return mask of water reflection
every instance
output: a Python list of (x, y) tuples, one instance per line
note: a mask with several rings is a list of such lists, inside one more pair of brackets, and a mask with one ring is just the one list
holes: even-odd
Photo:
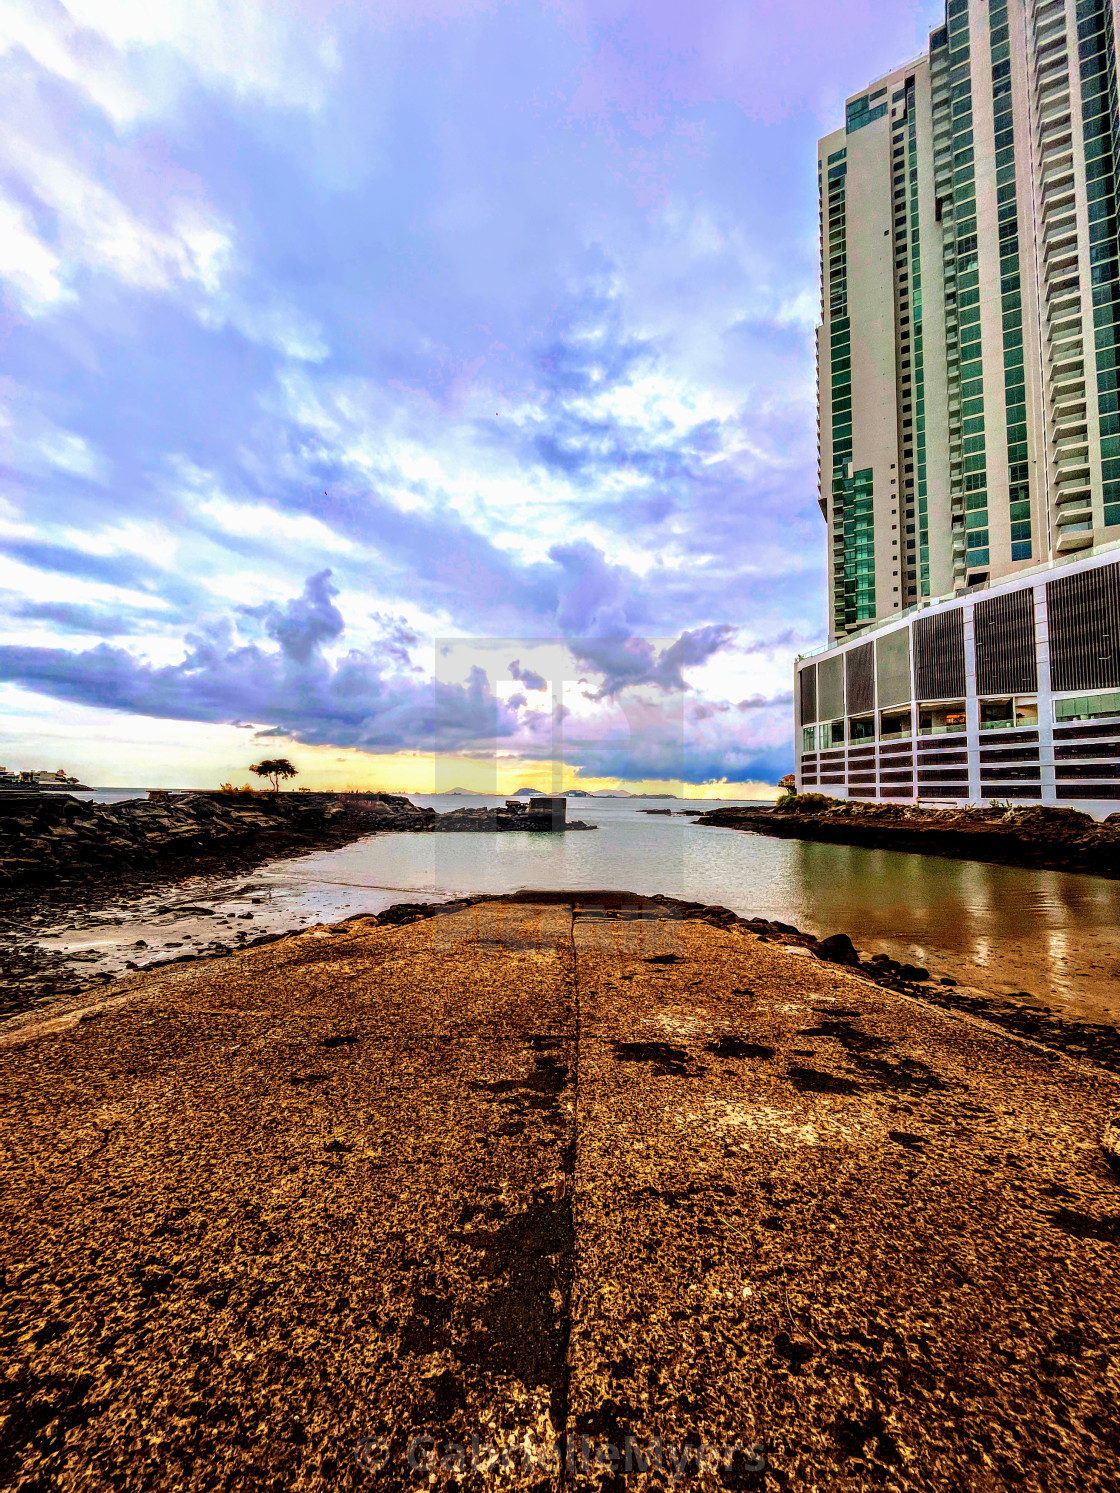
[(927, 964), (951, 964), (957, 977), (1003, 991), (1024, 990), (1085, 1015), (1106, 1008), (1120, 1015), (1120, 883), (1092, 877), (801, 842), (786, 842), (797, 891), (793, 902), (805, 923), (826, 931), (845, 930), (862, 946)]

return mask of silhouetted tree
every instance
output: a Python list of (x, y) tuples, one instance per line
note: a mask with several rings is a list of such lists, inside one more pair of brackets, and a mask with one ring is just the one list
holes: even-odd
[(288, 759), (265, 759), (257, 764), (251, 765), (250, 771), (257, 775), (269, 779), (274, 792), (279, 792), (279, 779), (290, 779), (297, 775), (298, 771)]

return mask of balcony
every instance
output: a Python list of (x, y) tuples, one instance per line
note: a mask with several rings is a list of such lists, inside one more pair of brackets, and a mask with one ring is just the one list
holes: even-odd
[(1063, 533), (1068, 531), (1081, 532), (1092, 527), (1092, 517), (1091, 504), (1081, 499), (1065, 505), (1059, 510), (1057, 522)]
[(1075, 377), (1084, 377), (1084, 362), (1082, 354), (1082, 350), (1079, 345), (1074, 355), (1073, 350), (1051, 350), (1051, 370), (1053, 376), (1059, 378), (1064, 376)]
[(1058, 511), (1059, 515), (1064, 512), (1091, 508), (1091, 490), (1088, 479), (1085, 477), (1061, 486), (1056, 493), (1055, 500), (1059, 506)]
[(1068, 435), (1073, 435), (1079, 431), (1084, 432), (1086, 428), (1086, 410), (1084, 404), (1076, 404), (1072, 403), (1054, 411), (1055, 429), (1058, 438), (1064, 438)]
[(1093, 542), (1093, 533), (1091, 523), (1082, 526), (1076, 526), (1062, 530), (1058, 540), (1057, 551), (1058, 555), (1067, 554), (1085, 548), (1091, 547)]
[(1088, 456), (1087, 451), (1076, 456), (1071, 455), (1064, 459), (1059, 459), (1056, 469), (1056, 479), (1059, 485), (1065, 485), (1076, 480), (1089, 480), (1089, 471)]

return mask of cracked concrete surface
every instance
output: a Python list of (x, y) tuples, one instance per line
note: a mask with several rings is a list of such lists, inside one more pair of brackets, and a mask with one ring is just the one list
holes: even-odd
[[(0, 1029), (4, 1141), (2, 1193), (4, 1318), (0, 1486), (23, 1489), (378, 1489), (461, 1481), (473, 1487), (669, 1487), (676, 1466), (686, 1487), (966, 1489), (1120, 1487), (1120, 1435), (1117, 1431), (1120, 1187), (1098, 1146), (1105, 1117), (1120, 1107), (1117, 1079), (728, 927), (624, 898), (610, 906), (575, 896), (543, 902), (482, 901), (391, 927), (367, 918), (113, 984), (95, 1005), (51, 1010)], [(610, 1453), (627, 1439), (665, 1464), (623, 1478)], [(744, 1446), (726, 1467), (683, 1448)], [(564, 1433), (569, 1465), (547, 1454)]]

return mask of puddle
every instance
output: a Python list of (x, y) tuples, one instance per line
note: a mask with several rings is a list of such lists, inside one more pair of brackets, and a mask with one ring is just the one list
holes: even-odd
[(295, 932), (312, 925), (380, 911), (398, 901), (443, 901), (445, 894), (417, 892), (414, 888), (379, 887), (320, 881), (300, 873), (301, 862), (288, 860), (260, 868), (250, 879), (191, 878), (173, 886), (120, 899), (91, 913), (80, 909), (37, 916), (0, 938), (0, 949), (29, 948), (43, 966), (31, 982), (49, 988), (28, 990), (31, 1005), (49, 999), (60, 982), (99, 983), (183, 956), (207, 957), (233, 953), (263, 936)]

